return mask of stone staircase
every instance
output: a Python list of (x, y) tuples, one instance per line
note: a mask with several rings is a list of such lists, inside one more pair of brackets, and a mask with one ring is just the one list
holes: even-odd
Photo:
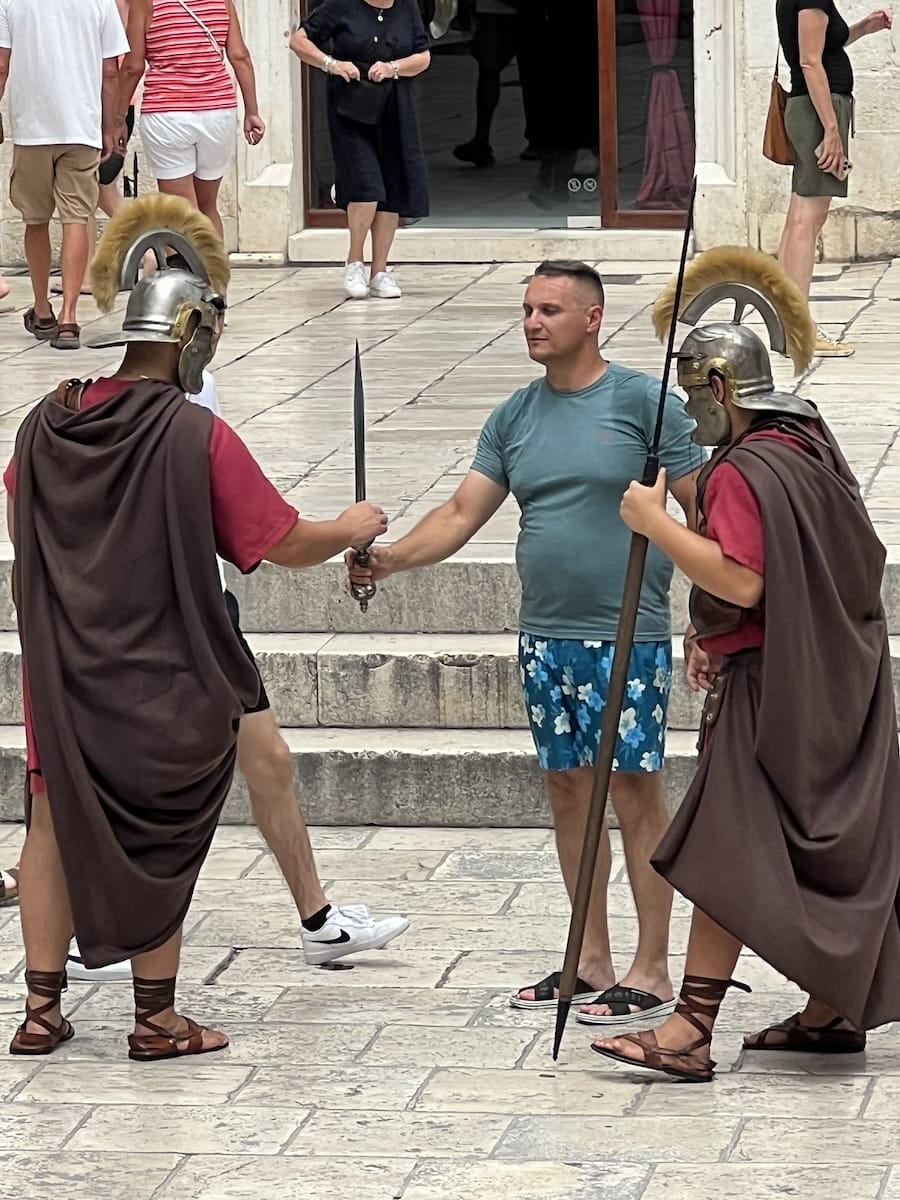
[[(344, 590), (341, 564), (291, 573), (264, 566), (252, 577), (231, 576), (230, 585), (241, 602), (243, 627), (258, 659), (273, 706), (290, 745), (307, 818), (314, 824), (459, 825), (510, 827), (548, 824), (548, 813), (521, 697), (516, 642), (518, 587), (514, 564), (503, 556), (461, 557), (428, 570), (392, 578), (383, 585), (365, 617)], [(0, 815), (0, 820), (21, 817), (23, 748), (18, 638), (9, 601), (0, 605)], [(669, 718), (667, 783), (671, 805), (677, 804), (693, 771), (700, 700), (688, 690), (678, 661)], [(883, 589), (891, 630), (900, 630), (900, 564), (889, 564)], [(237, 780), (224, 817), (231, 824), (250, 821), (244, 782)], [(677, 576), (673, 592), (673, 625), (678, 632), (685, 623), (687, 581)], [(891, 639), (894, 662), (900, 661), (900, 639)], [(0, 582), (0, 596), (9, 596), (8, 578)], [(840, 659), (835, 655), (836, 687), (840, 676)]]

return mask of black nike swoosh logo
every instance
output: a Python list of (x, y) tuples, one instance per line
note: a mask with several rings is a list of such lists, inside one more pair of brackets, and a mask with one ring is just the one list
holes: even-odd
[(325, 939), (319, 938), (315, 939), (316, 943), (322, 945), (333, 945), (345, 943), (351, 940), (350, 936), (346, 930), (342, 930), (340, 936), (332, 939)]

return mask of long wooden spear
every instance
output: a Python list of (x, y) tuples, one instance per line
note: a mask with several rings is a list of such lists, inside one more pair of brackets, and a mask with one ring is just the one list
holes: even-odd
[[(559, 990), (553, 1056), (557, 1061), (577, 982), (577, 970), (583, 943), (598, 851), (602, 831), (632, 648), (648, 547), (648, 538), (632, 533), (601, 735), (595, 766), (591, 799)], [(697, 182), (695, 177), (691, 187), (672, 319), (669, 332), (655, 429), (641, 482), (650, 487), (656, 482), (659, 470), (658, 452), (665, 412), (665, 405), (692, 225)]]

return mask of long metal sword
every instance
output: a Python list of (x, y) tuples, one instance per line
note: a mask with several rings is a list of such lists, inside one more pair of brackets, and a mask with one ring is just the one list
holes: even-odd
[[(557, 1061), (577, 982), (577, 969), (582, 949), (598, 851), (605, 815), (610, 780), (627, 680), (649, 540), (642, 535), (632, 534), (601, 735), (595, 767), (592, 792), (563, 968), (560, 981), (553, 1054), (553, 1060)], [(696, 176), (691, 188), (672, 318), (661, 382), (658, 412), (652, 443), (645, 462), (642, 483), (651, 487), (656, 481), (659, 470), (658, 452), (664, 417), (666, 398), (692, 225), (696, 185)]]
[[(365, 402), (359, 343), (357, 339), (355, 351), (355, 371), (353, 407), (354, 423), (355, 489), (357, 503), (366, 500), (366, 453)], [(351, 593), (358, 602), (363, 614), (367, 612), (369, 602), (374, 598), (377, 589), (374, 583), (351, 585)], [(356, 563), (364, 568), (369, 565), (368, 544), (362, 547), (356, 547)]]

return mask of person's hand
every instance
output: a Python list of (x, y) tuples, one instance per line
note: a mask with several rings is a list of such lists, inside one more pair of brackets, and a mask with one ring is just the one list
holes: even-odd
[(243, 128), (246, 141), (252, 146), (258, 145), (264, 137), (266, 130), (265, 122), (256, 114), (248, 114), (245, 118)]
[(651, 488), (633, 480), (624, 494), (620, 507), (620, 514), (623, 521), (633, 532), (646, 536), (659, 517), (660, 513), (665, 513), (666, 503), (666, 472), (664, 468), (659, 471), (656, 482)]
[(368, 551), (368, 566), (362, 568), (357, 562), (357, 550), (348, 550), (345, 555), (345, 561), (348, 571), (348, 590), (354, 585), (361, 586), (382, 581), (394, 572), (391, 559), (391, 550), (389, 546), (372, 546)]
[(693, 692), (709, 691), (721, 670), (722, 664), (721, 656), (709, 654), (694, 643), (685, 647), (685, 673), (688, 684)]
[(346, 61), (336, 61), (332, 64), (329, 74), (338, 76), (346, 82), (355, 82), (360, 80), (360, 74), (358, 69), (354, 63)]
[(367, 546), (386, 531), (388, 526), (388, 519), (382, 508), (367, 501), (362, 501), (345, 510), (338, 519), (346, 531), (346, 546), (361, 548)]
[(845, 152), (842, 140), (838, 128), (825, 134), (817, 160), (819, 168), (824, 172), (836, 174), (841, 171), (845, 160)]
[(892, 15), (890, 11), (886, 9), (876, 9), (871, 12), (868, 17), (864, 18), (863, 23), (866, 35), (869, 35), (892, 29)]
[(369, 80), (375, 83), (379, 83), (389, 78), (393, 78), (393, 68), (388, 62), (376, 62), (370, 68), (368, 74)]

